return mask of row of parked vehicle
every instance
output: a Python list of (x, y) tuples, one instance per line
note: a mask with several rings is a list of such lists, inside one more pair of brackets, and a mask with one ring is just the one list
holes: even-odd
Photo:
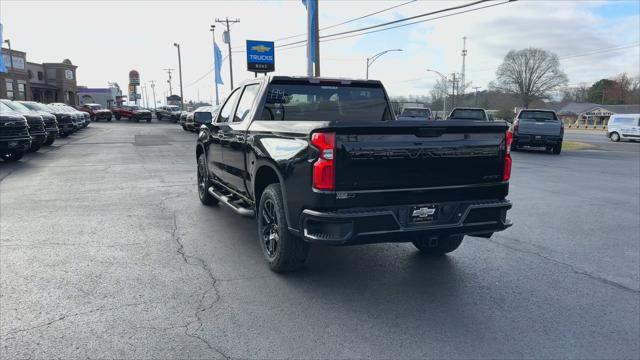
[(65, 137), (72, 133), (88, 126), (91, 121), (91, 115), (63, 103), (44, 104), (32, 101), (14, 101), (6, 99), (0, 99), (0, 158), (8, 162), (20, 160), (25, 153), (38, 151), (41, 147), (53, 144), (58, 137)]

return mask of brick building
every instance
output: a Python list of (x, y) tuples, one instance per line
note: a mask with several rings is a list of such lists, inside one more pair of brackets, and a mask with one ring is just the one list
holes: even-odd
[(66, 59), (60, 63), (29, 63), (25, 52), (14, 50), (10, 53), (8, 49), (2, 47), (2, 54), (7, 71), (6, 73), (0, 73), (0, 98), (20, 100), (32, 100), (46, 103), (57, 102), (63, 102), (72, 105), (78, 104), (76, 73), (77, 66), (73, 65), (70, 60)]

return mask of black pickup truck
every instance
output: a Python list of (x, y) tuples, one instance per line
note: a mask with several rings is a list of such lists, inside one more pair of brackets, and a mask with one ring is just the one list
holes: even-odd
[(511, 226), (506, 214), (511, 205), (507, 198), (511, 166), (510, 144), (511, 136), (506, 123), (481, 121), (399, 121), (393, 116), (386, 92), (380, 81), (273, 76), (251, 80), (236, 88), (227, 98), (218, 112), (195, 112), (193, 121), (200, 126), (196, 150), (199, 201), (206, 205), (224, 203), (241, 215), (257, 217), (258, 239), (265, 258), (273, 271), (288, 271), (301, 267), (307, 256), (310, 243), (345, 245), (384, 242), (411, 242), (420, 250), (429, 254), (443, 254), (456, 250), (465, 235), (488, 237)]

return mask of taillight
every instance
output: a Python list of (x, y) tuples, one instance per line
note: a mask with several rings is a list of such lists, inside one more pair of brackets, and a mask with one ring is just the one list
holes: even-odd
[(313, 165), (313, 188), (320, 190), (335, 190), (335, 163), (334, 159), (335, 139), (335, 133), (327, 133), (319, 132), (317, 133), (313, 133), (311, 139), (311, 144), (319, 150), (319, 157)]
[(504, 162), (503, 181), (507, 181), (510, 179), (512, 166), (511, 150), (511, 146), (513, 138), (513, 133), (508, 130), (505, 136), (505, 153)]

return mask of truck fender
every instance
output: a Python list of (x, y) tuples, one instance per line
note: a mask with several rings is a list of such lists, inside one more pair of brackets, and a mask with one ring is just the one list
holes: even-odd
[(291, 227), (291, 222), (289, 216), (287, 196), (286, 186), (285, 188), (284, 183), (284, 179), (281, 173), (275, 164), (265, 159), (258, 159), (254, 165), (254, 169), (251, 175), (251, 190), (255, 205), (257, 216), (257, 212), (259, 204), (258, 199), (256, 195), (257, 174), (262, 170), (260, 169), (269, 168), (277, 176), (281, 189), (283, 197), (284, 209), (287, 226), (289, 230), (297, 233), (297, 229)]

